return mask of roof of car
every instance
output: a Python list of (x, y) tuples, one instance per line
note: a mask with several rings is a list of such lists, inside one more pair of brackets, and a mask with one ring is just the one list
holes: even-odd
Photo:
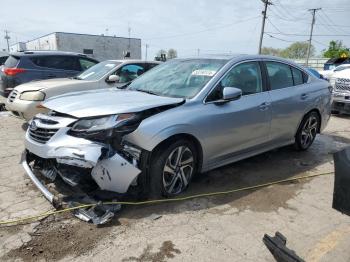
[(185, 58), (176, 58), (180, 60), (197, 59), (218, 59), (230, 61), (230, 60), (239, 59), (261, 59), (261, 58), (274, 60), (287, 61), (293, 63), (295, 63), (293, 61), (283, 58), (275, 56), (267, 55), (262, 55), (238, 54), (231, 54), (225, 55), (211, 55), (197, 56)]
[(112, 59), (108, 59), (110, 60), (105, 60), (108, 61), (122, 63), (153, 63), (158, 64), (162, 63), (158, 61), (149, 61), (145, 60), (129, 59), (125, 60), (119, 59), (120, 60)]
[(79, 53), (74, 52), (58, 51), (47, 50), (47, 51), (42, 50), (40, 51), (32, 50), (34, 51), (28, 50), (27, 51), (15, 52), (9, 54), (11, 55), (20, 56), (24, 56), (28, 55), (32, 56), (41, 55), (71, 55), (87, 57), (87, 55)]

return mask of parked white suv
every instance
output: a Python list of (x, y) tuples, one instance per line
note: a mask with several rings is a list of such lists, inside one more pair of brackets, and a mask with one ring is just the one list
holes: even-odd
[(335, 72), (331, 78), (330, 81), (333, 87), (333, 98), (332, 111), (335, 113), (350, 113), (350, 67), (349, 69), (345, 69), (338, 72)]
[(42, 106), (42, 102), (52, 97), (70, 92), (82, 91), (106, 88), (115, 87), (122, 87), (127, 85), (133, 80), (145, 72), (159, 64), (159, 62), (149, 62), (137, 60), (107, 60), (91, 67), (77, 76), (70, 78), (64, 78), (30, 82), (17, 86), (10, 94), (6, 102), (6, 107), (13, 115), (24, 119), (28, 121), (34, 117), (37, 113), (46, 113), (47, 109)]

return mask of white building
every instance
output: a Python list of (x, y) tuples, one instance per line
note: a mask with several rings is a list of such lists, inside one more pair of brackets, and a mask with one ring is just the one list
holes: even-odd
[(82, 53), (101, 61), (109, 59), (123, 59), (129, 51), (131, 59), (141, 59), (141, 39), (110, 36), (96, 35), (82, 34), (59, 32), (55, 32), (50, 34), (34, 39), (25, 43), (20, 42), (11, 46), (10, 51), (12, 52), (30, 50), (49, 50), (66, 51)]

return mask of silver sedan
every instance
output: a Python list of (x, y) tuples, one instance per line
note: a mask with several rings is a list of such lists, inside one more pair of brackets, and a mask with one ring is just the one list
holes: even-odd
[(28, 174), (47, 197), (52, 200), (53, 196), (37, 176), (32, 171), (34, 167), (41, 170), (41, 175), (54, 181), (60, 179), (72, 186), (85, 185), (89, 183), (95, 189), (118, 193), (125, 193), (134, 191), (154, 197), (164, 196), (169, 197), (182, 193), (189, 185), (194, 174), (203, 172), (280, 147), (293, 144), (299, 150), (306, 150), (311, 146), (317, 134), (325, 128), (330, 117), (331, 101), (331, 89), (326, 81), (317, 79), (301, 67), (289, 61), (274, 57), (241, 55), (228, 58), (209, 58), (175, 59), (156, 67), (135, 80), (124, 90), (103, 90), (69, 94), (48, 100), (44, 106), (51, 110), (47, 115), (38, 115), (33, 119), (26, 135), (26, 159), (23, 164)]

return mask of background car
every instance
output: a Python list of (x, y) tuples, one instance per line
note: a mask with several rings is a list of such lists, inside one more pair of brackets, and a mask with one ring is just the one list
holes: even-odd
[(125, 86), (133, 80), (145, 72), (159, 64), (159, 62), (149, 62), (138, 60), (107, 60), (91, 67), (82, 73), (72, 78), (64, 78), (38, 81), (27, 83), (16, 87), (9, 96), (6, 102), (6, 106), (7, 110), (11, 111), (13, 115), (24, 119), (28, 121), (35, 115), (46, 111), (46, 109), (41, 106), (41, 103), (51, 97), (71, 92), (83, 91), (113, 87), (121, 87)]
[(332, 112), (335, 113), (343, 113), (350, 114), (350, 68), (346, 68), (346, 69), (341, 70), (334, 73), (331, 78), (330, 81), (333, 87), (333, 95)]
[(338, 72), (343, 70), (346, 69), (350, 68), (350, 64), (344, 64), (340, 65), (331, 69), (327, 70), (319, 71), (320, 74), (325, 78), (330, 79), (335, 72)]
[(331, 90), (327, 81), (316, 78), (299, 66), (286, 60), (274, 57), (242, 55), (228, 58), (208, 58), (174, 59), (158, 66), (136, 79), (124, 90), (101, 90), (67, 94), (49, 99), (43, 105), (52, 110), (47, 114), (39, 114), (31, 122), (26, 134), (26, 160), (22, 163), (27, 173), (49, 199), (53, 199), (43, 185), (39, 185), (37, 179), (31, 170), (33, 166), (52, 181), (56, 179), (76, 188), (81, 188), (86, 181), (92, 186), (87, 193), (102, 190), (119, 194), (136, 191), (157, 198), (161, 196), (172, 197), (181, 193), (188, 187), (194, 174), (203, 172), (280, 147), (293, 144), (300, 150), (307, 150), (312, 144), (317, 134), (325, 128), (330, 117), (331, 101)]
[(325, 77), (316, 70), (316, 69), (308, 67), (309, 68), (305, 68), (305, 69), (316, 77), (320, 79), (322, 79), (328, 81), (329, 81), (329, 79)]
[(11, 53), (5, 62), (0, 72), (0, 95), (6, 97), (8, 96), (15, 86), (35, 80), (40, 80), (44, 79), (68, 77), (73, 76), (85, 70), (98, 63), (98, 61), (82, 54), (69, 52), (51, 51), (26, 51), (24, 52)]

